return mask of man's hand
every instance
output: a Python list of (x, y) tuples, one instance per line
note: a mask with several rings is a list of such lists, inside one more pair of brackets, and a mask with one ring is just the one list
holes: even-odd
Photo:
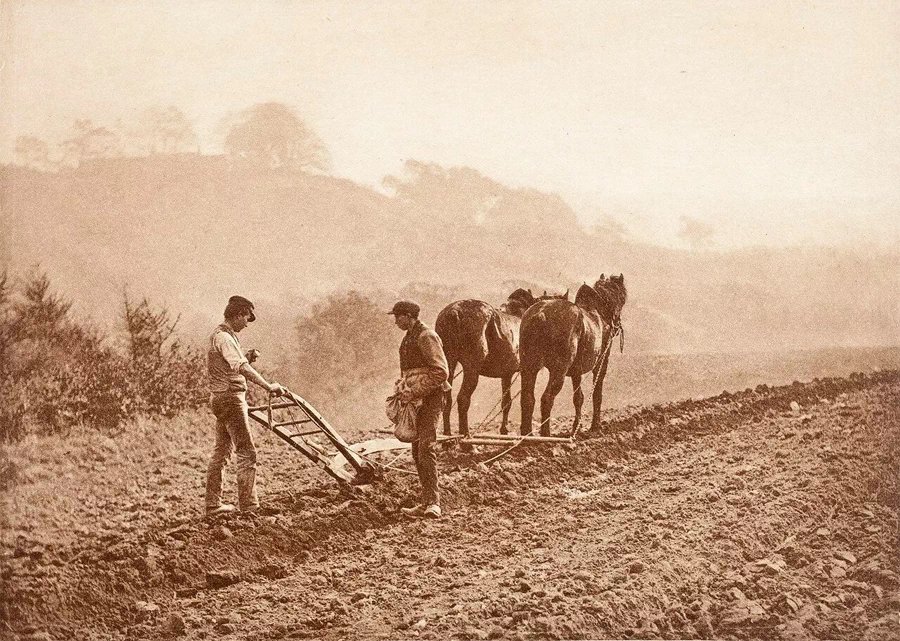
[(246, 354), (247, 359), (251, 364), (255, 362), (258, 358), (260, 354), (259, 350), (254, 348), (249, 350)]
[(277, 383), (271, 383), (268, 388), (269, 394), (276, 396), (281, 396), (285, 394), (285, 388)]

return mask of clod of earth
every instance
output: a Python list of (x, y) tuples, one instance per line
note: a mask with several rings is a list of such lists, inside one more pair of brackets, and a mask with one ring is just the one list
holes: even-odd
[[(445, 518), (432, 524), (401, 519), (398, 507), (418, 489), (414, 475), (390, 474), (364, 492), (344, 495), (277, 442), (259, 439), (263, 499), (281, 512), (276, 518), (201, 520), (196, 495), (159, 488), (194, 487), (204, 472), (203, 443), (183, 441), (184, 454), (166, 458), (97, 444), (106, 472), (72, 466), (73, 479), (42, 496), (39, 479), (3, 491), (10, 527), (2, 539), (3, 625), (20, 638), (173, 638), (208, 639), (227, 634), (250, 638), (315, 638), (330, 641), (382, 638), (692, 638), (895, 639), (898, 635), (900, 568), (896, 552), (900, 457), (900, 373), (883, 373), (780, 387), (766, 386), (713, 398), (607, 412), (600, 432), (585, 433), (576, 448), (551, 451), (516, 450), (487, 467), (494, 450), (466, 453), (451, 449), (439, 453)], [(97, 533), (63, 511), (45, 509), (62, 503), (87, 505), (104, 531)], [(113, 473), (122, 483), (99, 483)], [(33, 473), (21, 462), (22, 479)]]

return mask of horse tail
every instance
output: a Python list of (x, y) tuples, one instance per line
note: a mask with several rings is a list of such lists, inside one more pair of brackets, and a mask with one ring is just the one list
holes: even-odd
[(538, 372), (543, 366), (543, 351), (545, 328), (547, 320), (542, 312), (527, 314), (521, 325), (519, 346), (521, 367), (523, 373), (527, 371)]
[(498, 313), (494, 312), (488, 321), (485, 327), (484, 332), (488, 345), (494, 344), (504, 340), (504, 339), (500, 325), (500, 317)]
[(441, 340), (445, 354), (449, 359), (458, 352), (459, 317), (457, 308), (450, 306), (441, 311), (436, 319), (434, 328)]

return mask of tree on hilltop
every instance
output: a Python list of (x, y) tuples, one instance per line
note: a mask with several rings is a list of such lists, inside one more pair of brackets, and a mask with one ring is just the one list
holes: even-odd
[(225, 139), (225, 151), (233, 159), (242, 159), (260, 167), (273, 168), (285, 167), (291, 169), (328, 171), (330, 167), (330, 157), (322, 141), (303, 121), (292, 108), (278, 102), (269, 102), (255, 105), (239, 113), (237, 123), (231, 127)]
[(189, 152), (196, 150), (198, 143), (198, 137), (192, 123), (182, 111), (172, 105), (165, 109), (154, 107), (147, 109), (142, 116), (139, 133), (146, 150), (150, 154), (172, 154)]
[(121, 140), (119, 136), (108, 128), (96, 125), (89, 119), (77, 119), (73, 127), (74, 133), (73, 137), (63, 142), (62, 146), (64, 150), (66, 162), (77, 166), (86, 160), (102, 158), (113, 158), (122, 156)]
[(55, 165), (50, 158), (50, 150), (48, 144), (42, 139), (32, 136), (23, 135), (16, 138), (14, 146), (14, 157), (19, 165), (26, 167), (41, 170), (48, 170), (53, 169)]
[(428, 211), (428, 217), (452, 221), (458, 225), (473, 225), (483, 222), (497, 203), (510, 190), (502, 185), (484, 176), (477, 171), (468, 167), (446, 168), (435, 163), (427, 163), (408, 159), (404, 165), (404, 174), (400, 176), (388, 176), (383, 179), (384, 186), (394, 191), (396, 198), (412, 206), (415, 211)]
[(423, 218), (446, 230), (448, 225), (462, 233), (471, 233), (472, 228), (477, 227), (483, 232), (496, 232), (500, 237), (508, 240), (520, 235), (542, 236), (552, 231), (560, 236), (582, 234), (576, 213), (559, 195), (528, 188), (511, 188), (483, 175), (477, 170), (467, 167), (445, 168), (437, 164), (408, 160), (404, 166), (404, 176), (386, 176), (382, 183), (394, 192), (397, 199), (409, 205), (412, 211), (420, 212)]

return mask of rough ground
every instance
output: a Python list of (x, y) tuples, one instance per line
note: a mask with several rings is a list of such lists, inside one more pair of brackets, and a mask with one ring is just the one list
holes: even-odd
[[(252, 639), (310, 638), (531, 639), (581, 638), (900, 639), (900, 372), (885, 372), (721, 395), (713, 398), (608, 413), (603, 434), (588, 434), (576, 446), (518, 448), (484, 467), (497, 450), (440, 453), (446, 518), (435, 522), (407, 521), (397, 514), (415, 487), (414, 477), (392, 471), (378, 484), (349, 496), (274, 438), (260, 438), (265, 503), (280, 510), (276, 516), (229, 516), (210, 522), (198, 518), (206, 446), (202, 438), (172, 455), (150, 438), (147, 452), (126, 452), (111, 438), (90, 459), (70, 468), (49, 455), (42, 468), (22, 468), (5, 489), (0, 626), (6, 639), (117, 639), (121, 638)], [(58, 480), (55, 496), (37, 493), (47, 474)]]

